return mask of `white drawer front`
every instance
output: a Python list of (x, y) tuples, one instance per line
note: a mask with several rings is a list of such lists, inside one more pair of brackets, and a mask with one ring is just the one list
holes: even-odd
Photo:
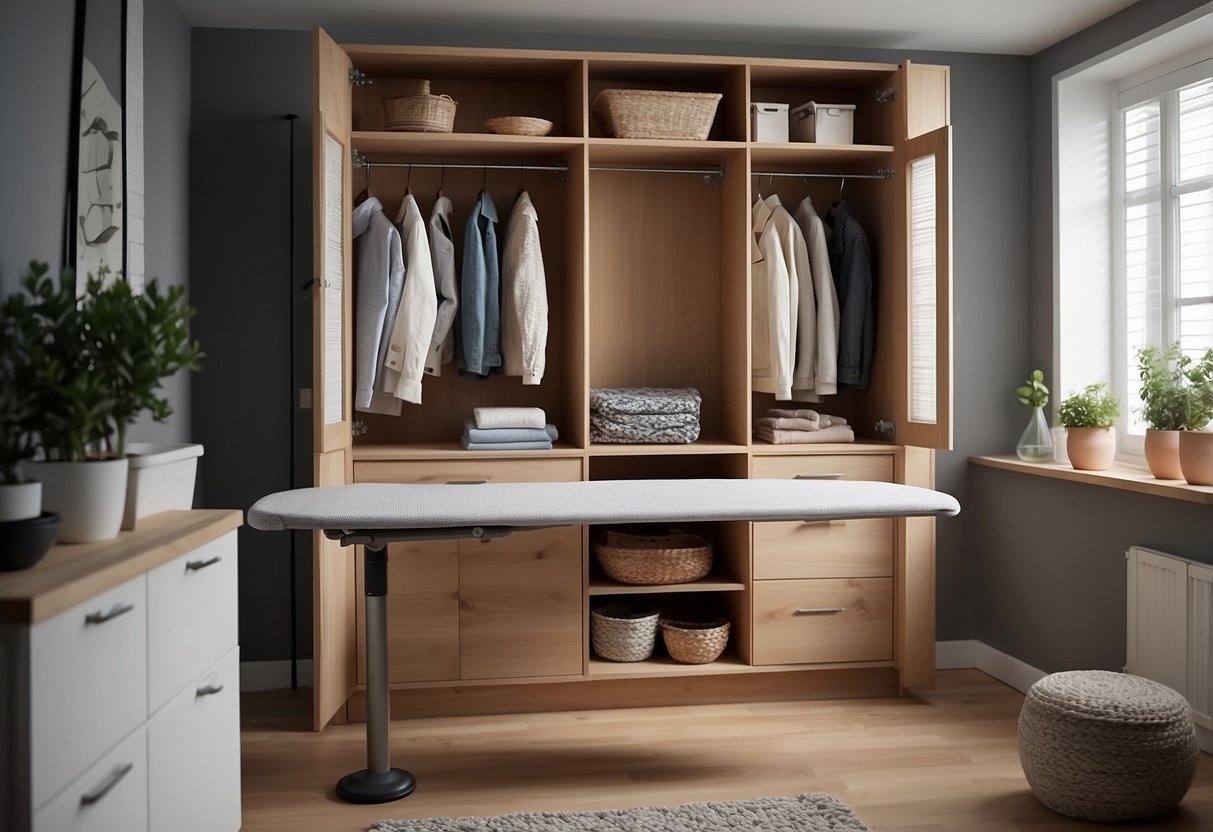
[(149, 712), (154, 712), (191, 681), (235, 647), (238, 639), (237, 550), (236, 530), (226, 534), (148, 573), (148, 694)]
[(241, 826), (239, 696), (239, 651), (236, 647), (211, 670), (191, 682), (148, 722), (149, 790), (150, 829), (179, 832), (233, 832)]
[(34, 815), (33, 832), (142, 832), (148, 829), (148, 790), (147, 739), (145, 730), (141, 727), (70, 784), (50, 802)]
[(147, 713), (146, 578), (141, 575), (30, 628), (31, 793), (35, 810), (123, 737), (145, 721)]

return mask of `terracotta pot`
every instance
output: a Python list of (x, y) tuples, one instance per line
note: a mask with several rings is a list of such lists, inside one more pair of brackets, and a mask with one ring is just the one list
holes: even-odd
[(1114, 432), (1112, 428), (1067, 427), (1067, 451), (1071, 466), (1077, 470), (1105, 470), (1110, 467), (1115, 457), (1116, 445)]
[(1213, 431), (1181, 431), (1179, 439), (1179, 459), (1184, 479), (1191, 485), (1213, 485)]
[(1182, 478), (1179, 456), (1180, 431), (1147, 429), (1144, 443), (1144, 452), (1148, 468), (1153, 476), (1158, 479), (1177, 480)]

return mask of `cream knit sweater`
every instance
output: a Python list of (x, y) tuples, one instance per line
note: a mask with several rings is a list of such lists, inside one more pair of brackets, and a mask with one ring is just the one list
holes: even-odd
[(511, 376), (521, 376), (523, 385), (540, 385), (545, 369), (545, 354), (548, 330), (548, 306), (545, 273), (539, 236), (537, 214), (528, 193), (523, 191), (516, 200), (507, 225), (503, 247), (501, 278), (501, 318), (504, 373)]

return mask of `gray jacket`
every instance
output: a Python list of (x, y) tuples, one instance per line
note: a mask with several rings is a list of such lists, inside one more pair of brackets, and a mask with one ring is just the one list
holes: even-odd
[(452, 202), (447, 196), (440, 196), (435, 202), (429, 221), (429, 240), (438, 304), (434, 329), (425, 363), (425, 373), (436, 376), (441, 375), (441, 366), (454, 360), (454, 326), (458, 305), (458, 292), (451, 224)]
[(465, 232), (456, 343), (456, 360), (461, 374), (485, 377), (502, 363), (500, 329), (500, 285), (498, 252), (496, 239), (497, 209), (488, 194), (482, 192), (468, 219)]
[(396, 311), (400, 301), (404, 279), (404, 268), (400, 235), (390, 220), (384, 215), (380, 201), (374, 197), (369, 197), (353, 209), (352, 234), (357, 255), (357, 304), (355, 314), (355, 410), (392, 415), (400, 415), (402, 403), (390, 393), (383, 391), (384, 364)]
[(840, 321), (838, 337), (838, 367), (837, 380), (839, 388), (867, 389), (874, 344), (873, 281), (870, 249), (866, 234), (850, 213), (848, 204), (843, 200), (832, 213), (828, 210), (823, 216), (823, 223), (832, 230), (829, 242), (829, 259), (840, 307)]

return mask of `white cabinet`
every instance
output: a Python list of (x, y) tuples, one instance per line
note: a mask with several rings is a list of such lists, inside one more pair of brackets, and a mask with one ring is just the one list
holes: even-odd
[(240, 513), (227, 511), (181, 511), (145, 518), (137, 529), (101, 543), (54, 547), (34, 569), (0, 576), (0, 744), (0, 829), (45, 832), (140, 832), (195, 829), (219, 832), (240, 829), (239, 654), (237, 643), (237, 537)]

